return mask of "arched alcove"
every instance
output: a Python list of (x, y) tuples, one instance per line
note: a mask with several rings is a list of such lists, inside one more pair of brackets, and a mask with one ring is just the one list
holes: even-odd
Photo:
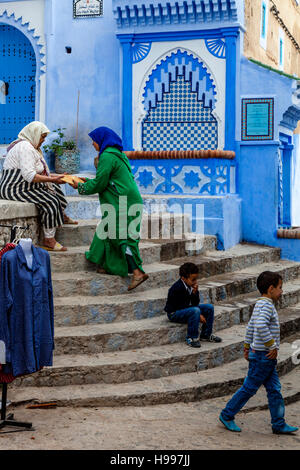
[(212, 111), (215, 107), (216, 97), (215, 85), (204, 64), (191, 54), (177, 50), (159, 64), (150, 74), (144, 89), (144, 107), (147, 114), (142, 123), (142, 146), (144, 150), (178, 150), (201, 149), (218, 149), (218, 123)]

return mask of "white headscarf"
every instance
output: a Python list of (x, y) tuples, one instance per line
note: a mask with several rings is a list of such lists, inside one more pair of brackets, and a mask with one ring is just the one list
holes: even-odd
[[(36, 150), (40, 153), (41, 160), (42, 160), (45, 168), (48, 175), (50, 175), (50, 171), (46, 161), (40, 148), (38, 148), (42, 134), (47, 134), (47, 135), (51, 132), (46, 125), (38, 121), (33, 121), (27, 125), (22, 129), (18, 135), (18, 139), (25, 140), (31, 143)], [(53, 190), (53, 187), (51, 183), (44, 183), (50, 188), (48, 189)]]
[(47, 134), (47, 136), (50, 132), (46, 125), (38, 121), (33, 121), (26, 126), (22, 129), (18, 136), (18, 139), (26, 140), (30, 142), (35, 148), (36, 149), (38, 149), (38, 147), (42, 134)]

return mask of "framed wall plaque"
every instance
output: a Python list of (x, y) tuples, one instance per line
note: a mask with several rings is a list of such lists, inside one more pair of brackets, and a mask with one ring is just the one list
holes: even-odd
[(73, 17), (75, 18), (79, 18), (98, 17), (103, 16), (103, 0), (73, 0)]
[(242, 134), (241, 139), (250, 141), (255, 140), (273, 140), (274, 132), (274, 98), (244, 98), (242, 101)]

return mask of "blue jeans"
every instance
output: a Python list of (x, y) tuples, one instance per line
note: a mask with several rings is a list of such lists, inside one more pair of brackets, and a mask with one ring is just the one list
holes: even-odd
[(206, 320), (206, 324), (203, 324), (201, 332), (201, 337), (209, 338), (212, 333), (213, 324), (214, 320), (214, 306), (210, 304), (200, 304), (197, 306), (189, 307), (185, 309), (179, 310), (172, 314), (168, 314), (169, 321), (180, 323), (188, 323), (187, 338), (191, 338), (194, 339), (198, 338), (199, 334), (200, 314), (204, 316)]
[(254, 395), (263, 384), (267, 392), (269, 408), (271, 416), (271, 420), (272, 428), (276, 430), (281, 430), (285, 423), (284, 416), (285, 410), (284, 401), (281, 392), (281, 386), (276, 368), (277, 360), (273, 360), (266, 357), (267, 351), (256, 351), (250, 350), (249, 355), (249, 365), (248, 374), (242, 386), (233, 396), (221, 413), (224, 420), (229, 421), (233, 420), (235, 416), (247, 402)]

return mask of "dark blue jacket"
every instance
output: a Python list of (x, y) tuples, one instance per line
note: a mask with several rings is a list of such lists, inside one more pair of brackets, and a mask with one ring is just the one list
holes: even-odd
[(195, 306), (199, 305), (200, 299), (199, 291), (195, 292), (197, 294), (189, 293), (181, 279), (180, 279), (172, 285), (168, 292), (167, 302), (164, 310), (168, 313), (173, 313), (176, 311), (185, 309), (191, 306)]
[(18, 245), (15, 249), (4, 254), (1, 260), (0, 283), (0, 340), (4, 341), (6, 348), (6, 362), (11, 363), (4, 367), (4, 372), (12, 372), (14, 376), (33, 373), (42, 367), (52, 365), (54, 342), (54, 315), (52, 285), (51, 276), (50, 257), (46, 250), (32, 246), (33, 256), (32, 270), (28, 267), (22, 247)]

